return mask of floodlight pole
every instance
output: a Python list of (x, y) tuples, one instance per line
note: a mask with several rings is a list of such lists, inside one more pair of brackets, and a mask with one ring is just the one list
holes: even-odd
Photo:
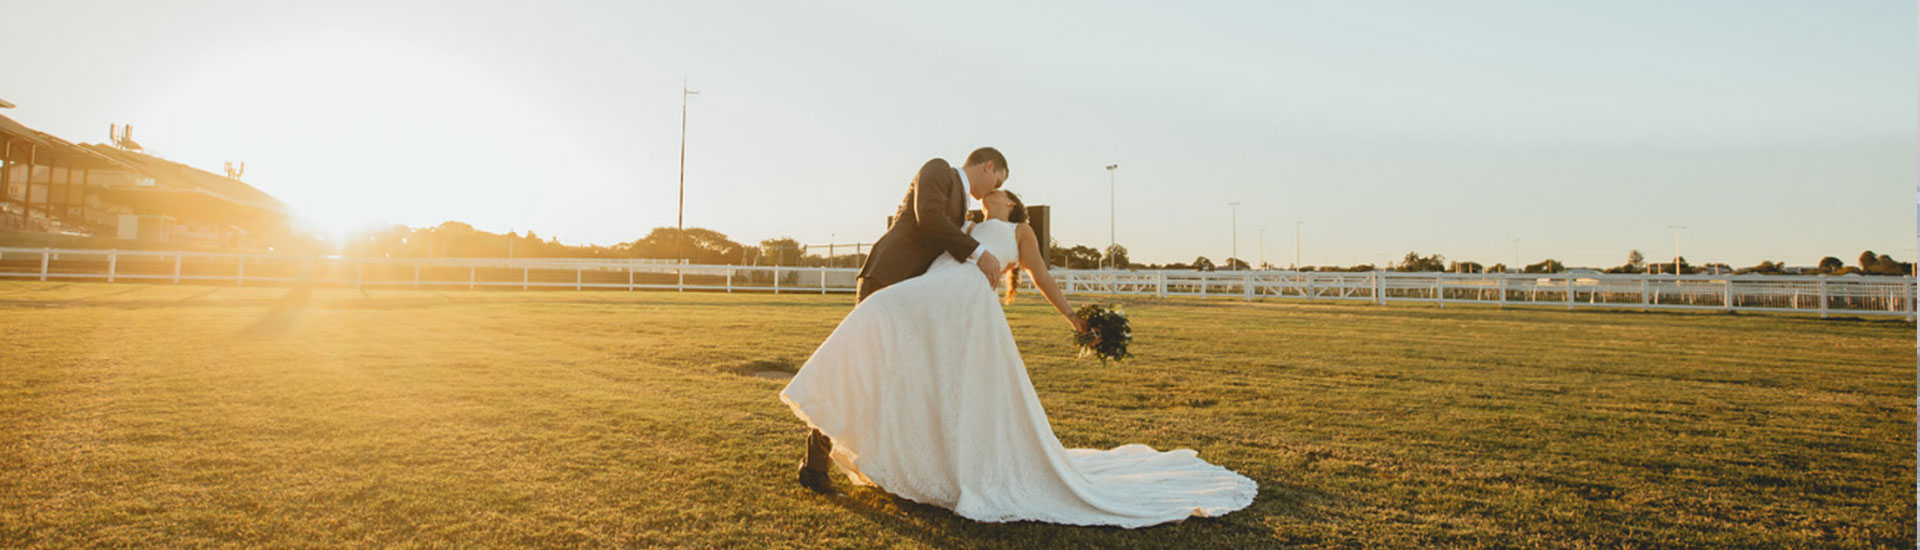
[[(1104, 255), (1110, 257), (1117, 242), (1115, 230), (1115, 221), (1116, 217), (1115, 212), (1115, 186), (1116, 172), (1118, 166), (1116, 162), (1105, 167), (1109, 171), (1110, 177), (1110, 242), (1109, 247)], [(1103, 258), (1102, 263), (1108, 262), (1109, 258)]]
[(700, 92), (688, 89), (686, 80), (683, 76), (683, 100), (681, 138), (678, 205), (676, 227), (676, 259), (685, 262), (684, 247), (685, 238), (684, 231), (684, 185), (688, 96), (697, 94)]
[(1229, 260), (1230, 267), (1233, 260), (1237, 260), (1237, 207), (1242, 203), (1236, 202), (1229, 202), (1232, 212), (1232, 251)]
[(1674, 258), (1673, 267), (1675, 275), (1681, 275), (1681, 270), (1680, 261), (1681, 257), (1680, 248), (1679, 231), (1687, 228), (1687, 226), (1669, 225), (1668, 228), (1673, 230), (1674, 238)]

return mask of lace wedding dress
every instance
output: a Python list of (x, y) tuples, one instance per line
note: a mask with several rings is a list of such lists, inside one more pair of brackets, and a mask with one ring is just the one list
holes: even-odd
[[(1106, 450), (1066, 449), (1057, 439), (1033, 387), (996, 294), (977, 268), (942, 254), (924, 274), (878, 291), (855, 307), (806, 362), (780, 396), (799, 417), (831, 438), (833, 461), (857, 484), (871, 484), (906, 499), (947, 508), (968, 519), (992, 522), (1029, 520), (1065, 524), (1139, 527), (1196, 517), (1217, 516), (1249, 506), (1258, 490), (1253, 480), (1200, 459), (1192, 449), (1161, 452), (1137, 443)], [(971, 234), (998, 258), (1018, 258), (1014, 224), (990, 219), (973, 227)]]

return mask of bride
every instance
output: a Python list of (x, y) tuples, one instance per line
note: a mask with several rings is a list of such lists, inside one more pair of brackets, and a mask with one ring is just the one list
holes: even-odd
[[(1137, 443), (1106, 450), (1066, 449), (1056, 438), (1027, 373), (999, 300), (977, 269), (943, 254), (922, 275), (884, 288), (860, 302), (806, 362), (780, 396), (802, 420), (831, 439), (831, 460), (857, 484), (874, 485), (909, 500), (948, 508), (968, 519), (991, 522), (1030, 520), (1064, 524), (1139, 527), (1196, 517), (1217, 516), (1249, 506), (1258, 488), (1253, 480), (1199, 459), (1192, 449), (1161, 452)], [(995, 191), (982, 199), (987, 219), (967, 229), (994, 256), (1008, 259), (1008, 300), (1017, 286), (1017, 269), (1026, 269), (1045, 297), (1078, 331), (1085, 328), (1049, 275), (1041, 249), (1019, 199), (1008, 191)]]

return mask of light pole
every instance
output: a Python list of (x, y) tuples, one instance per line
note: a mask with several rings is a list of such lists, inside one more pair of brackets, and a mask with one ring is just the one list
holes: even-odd
[(1228, 202), (1233, 212), (1232, 219), (1232, 252), (1227, 262), (1230, 267), (1237, 258), (1237, 207), (1242, 203), (1236, 202)]
[(683, 100), (680, 163), (678, 209), (676, 225), (676, 258), (684, 263), (686, 259), (684, 253), (684, 184), (686, 141), (687, 111), (688, 95), (698, 95), (699, 91), (688, 90), (686, 80), (683, 76)]
[(1301, 237), (1301, 227), (1305, 222), (1302, 220), (1296, 220), (1296, 237), (1295, 256), (1294, 269), (1299, 269), (1301, 261), (1300, 259)]
[[(1110, 244), (1104, 256), (1111, 256), (1117, 242), (1115, 230), (1115, 184), (1116, 174), (1118, 163), (1108, 165), (1104, 168), (1109, 171), (1110, 177)], [(1103, 263), (1108, 261), (1108, 258), (1103, 258)]]
[(1687, 226), (1669, 225), (1668, 228), (1674, 231), (1674, 250), (1675, 248), (1673, 267), (1675, 275), (1681, 274), (1681, 268), (1680, 263), (1681, 259), (1680, 248), (1679, 231), (1687, 228)]

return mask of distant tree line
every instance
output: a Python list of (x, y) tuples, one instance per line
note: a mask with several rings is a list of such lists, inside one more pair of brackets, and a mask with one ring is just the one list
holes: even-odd
[(685, 257), (689, 263), (710, 265), (859, 266), (864, 260), (864, 253), (857, 254), (850, 248), (829, 258), (819, 250), (810, 250), (791, 237), (766, 239), (753, 246), (742, 244), (717, 231), (703, 228), (688, 228), (683, 231), (669, 227), (654, 228), (645, 237), (612, 245), (566, 245), (553, 238), (543, 240), (532, 231), (500, 234), (478, 230), (466, 223), (450, 221), (433, 227), (417, 228), (396, 225), (384, 230), (359, 233), (342, 244), (342, 252), (353, 255), (400, 258), (452, 258), (475, 257), (645, 259), (668, 260)]
[[(533, 232), (499, 234), (478, 230), (466, 223), (451, 221), (433, 227), (417, 228), (396, 225), (385, 230), (366, 232), (351, 237), (340, 247), (349, 255), (404, 258), (449, 257), (602, 258), (674, 259), (683, 257), (693, 264), (857, 267), (865, 261), (865, 252), (811, 249), (789, 236), (763, 240), (753, 246), (740, 243), (717, 231), (703, 228), (655, 228), (642, 238), (611, 245), (567, 245), (551, 238), (543, 240)], [(1692, 264), (1682, 257), (1666, 262), (1649, 262), (1641, 251), (1631, 250), (1623, 264), (1600, 270), (1609, 273), (1686, 274), (1750, 274), (1913, 275), (1914, 263), (1897, 261), (1887, 255), (1864, 250), (1852, 266), (1834, 256), (1823, 257), (1811, 270), (1795, 270), (1775, 260), (1737, 269), (1722, 263)], [(1217, 263), (1204, 255), (1184, 263), (1134, 263), (1125, 246), (1115, 244), (1103, 250), (1083, 245), (1063, 246), (1056, 241), (1048, 243), (1047, 256), (1050, 265), (1069, 269), (1242, 270), (1254, 268), (1240, 258), (1227, 258)], [(1299, 271), (1364, 272), (1379, 269), (1402, 272), (1499, 273), (1563, 273), (1569, 268), (1553, 258), (1519, 267), (1517, 271), (1501, 262), (1488, 266), (1469, 261), (1448, 261), (1443, 255), (1408, 252), (1401, 260), (1382, 266), (1363, 264), (1348, 266), (1298, 266)]]

